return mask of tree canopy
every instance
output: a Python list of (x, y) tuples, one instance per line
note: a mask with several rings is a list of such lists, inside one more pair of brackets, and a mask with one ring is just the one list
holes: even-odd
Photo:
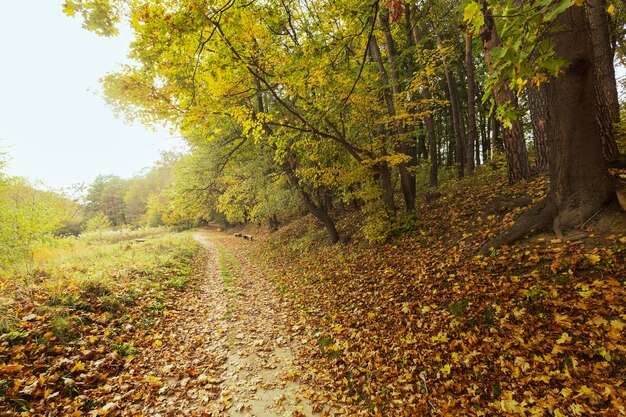
[[(107, 36), (116, 34), (118, 25), (129, 24), (134, 34), (130, 55), (136, 62), (102, 78), (109, 103), (128, 117), (148, 124), (169, 123), (186, 138), (192, 150), (174, 174), (169, 219), (174, 219), (186, 210), (206, 219), (217, 213), (229, 222), (276, 220), (276, 215), (300, 204), (324, 224), (332, 242), (340, 240), (332, 210), (338, 206), (357, 206), (367, 218), (363, 233), (372, 240), (385, 239), (404, 215), (415, 211), (417, 194), (437, 185), (440, 173), (456, 169), (458, 176), (472, 175), (475, 167), (497, 161), (502, 152), (506, 157), (510, 183), (522, 181), (551, 164), (553, 181), (565, 144), (549, 150), (545, 134), (547, 102), (545, 86), (559, 81), (574, 63), (564, 57), (556, 34), (575, 26), (563, 16), (579, 12), (585, 35), (595, 45), (607, 45), (611, 62), (590, 55), (594, 75), (612, 66), (623, 42), (623, 4), (566, 0), (454, 2), (443, 0), (422, 2), (300, 1), (277, 0), (266, 2), (196, 0), (144, 2), (125, 0), (67, 0), (63, 9), (69, 16), (81, 15), (85, 28)], [(586, 91), (601, 128), (596, 138), (603, 143), (604, 161), (620, 159), (613, 126), (620, 119), (601, 122), (616, 86), (614, 76), (594, 79), (597, 92)], [(109, 217), (113, 224), (126, 221), (111, 213)], [(127, 198), (132, 199), (143, 192), (135, 187)], [(591, 206), (606, 203), (610, 191)], [(558, 136), (568, 132), (551, 131)]]

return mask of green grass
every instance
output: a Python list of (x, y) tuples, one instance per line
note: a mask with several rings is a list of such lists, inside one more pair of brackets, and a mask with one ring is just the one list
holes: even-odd
[[(218, 263), (220, 268), (220, 272), (225, 292), (231, 293), (234, 289), (233, 287), (237, 277), (237, 275), (241, 269), (240, 263), (238, 259), (228, 252), (220, 250), (218, 257)], [(232, 293), (230, 297), (234, 296)]]

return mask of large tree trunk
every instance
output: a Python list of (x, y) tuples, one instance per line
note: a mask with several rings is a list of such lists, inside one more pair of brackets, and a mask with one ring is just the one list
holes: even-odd
[(536, 157), (536, 165), (538, 173), (548, 170), (547, 127), (547, 95), (546, 86), (543, 84), (536, 88), (532, 87), (527, 88), (528, 99), (531, 118)]
[[(511, 126), (507, 127), (503, 126), (503, 131), (504, 145), (507, 158), (509, 183), (515, 183), (530, 177), (531, 173), (522, 125), (519, 120), (511, 120)], [(494, 20), (492, 11), (487, 2), (483, 0), (482, 4), (483, 8), (484, 24), (481, 30), (481, 35), (489, 73), (493, 73), (493, 58), (492, 53), (495, 48), (499, 47), (500, 43)], [(501, 106), (505, 105), (510, 106), (517, 107), (517, 101), (515, 96), (511, 91), (508, 84), (508, 80), (500, 79), (495, 85), (493, 91), (493, 95), (496, 105)]]
[(562, 226), (566, 227), (585, 221), (606, 203), (613, 194), (613, 183), (604, 162), (599, 130), (595, 118), (596, 92), (594, 88), (594, 58), (593, 47), (589, 41), (583, 8), (572, 6), (557, 19), (557, 26), (562, 25), (569, 30), (558, 32), (554, 35), (555, 49), (558, 55), (570, 63), (562, 76), (548, 85), (548, 136), (552, 141), (549, 146), (551, 189), (550, 198), (554, 200), (559, 211), (559, 220)]
[(562, 75), (547, 85), (548, 125), (548, 151), (551, 183), (549, 195), (543, 202), (524, 213), (512, 227), (503, 234), (484, 244), (479, 253), (486, 254), (490, 248), (510, 243), (529, 233), (552, 226), (559, 237), (562, 228), (573, 227), (584, 223), (614, 197), (614, 186), (604, 161), (599, 129), (595, 117), (596, 95), (593, 70), (594, 56), (583, 9), (577, 6), (571, 6), (557, 18), (553, 25), (560, 29), (554, 32), (553, 38), (556, 54), (570, 63)]
[(605, 0), (588, 0), (585, 4), (586, 13), (590, 29), (590, 34), (594, 56), (594, 69), (597, 107), (596, 114), (602, 141), (604, 157), (608, 160), (613, 160), (617, 158), (619, 153), (615, 139), (613, 124), (620, 122), (619, 104), (613, 60), (613, 53), (611, 49)]
[(476, 106), (475, 102), (476, 96), (475, 86), (474, 67), (472, 56), (472, 36), (468, 29), (466, 33), (466, 43), (465, 60), (467, 76), (467, 98), (468, 112), (467, 110), (468, 126), (466, 148), (466, 171), (467, 175), (472, 175), (474, 171), (474, 153), (477, 142)]

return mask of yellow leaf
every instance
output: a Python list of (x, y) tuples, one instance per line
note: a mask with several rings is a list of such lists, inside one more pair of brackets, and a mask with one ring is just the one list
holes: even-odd
[(585, 256), (590, 263), (594, 265), (598, 263), (601, 259), (601, 257), (595, 254), (586, 254)]
[(554, 316), (554, 321), (559, 325), (566, 328), (571, 327), (572, 323), (570, 318), (566, 315), (561, 314), (557, 312)]
[(451, 372), (451, 366), (450, 364), (446, 364), (441, 368), (440, 372), (444, 377), (448, 376)]
[(449, 340), (448, 336), (447, 338), (447, 333), (443, 332), (441, 332), (436, 336), (432, 336), (431, 339), (434, 342), (448, 342)]
[(615, 10), (614, 4), (610, 4), (607, 9), (607, 13), (611, 15), (613, 15)]
[(79, 361), (74, 365), (70, 371), (71, 372), (80, 371), (84, 370), (85, 366), (85, 363), (81, 361)]
[(23, 365), (3, 365), (1, 366), (0, 367), (0, 373), (15, 373), (20, 371), (23, 367)]
[(608, 323), (608, 321), (602, 317), (600, 316), (596, 316), (590, 321), (597, 326), (601, 326), (609, 324)]
[(584, 385), (579, 388), (578, 393), (574, 398), (580, 397), (581, 396), (585, 396), (585, 397), (594, 395), (593, 394), (593, 392), (588, 386)]
[(563, 332), (561, 336), (556, 342), (558, 344), (562, 344), (567, 343), (572, 340), (572, 339), (567, 332)]
[(155, 387), (159, 387), (163, 385), (163, 383), (159, 378), (152, 375), (150, 375), (147, 382), (149, 382), (151, 386)]

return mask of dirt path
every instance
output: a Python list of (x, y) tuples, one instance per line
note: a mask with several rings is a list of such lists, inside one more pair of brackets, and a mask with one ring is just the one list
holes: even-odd
[(117, 393), (114, 399), (123, 415), (166, 416), (218, 416), (231, 417), (310, 416), (331, 415), (308, 399), (313, 396), (312, 390), (298, 381), (305, 370), (297, 358), (302, 329), (296, 324), (286, 328), (289, 312), (282, 308), (275, 289), (244, 257), (230, 249), (228, 240), (232, 238), (216, 232), (200, 232), (194, 236), (206, 249), (208, 256), (206, 275), (195, 291), (185, 293), (175, 304), (175, 308), (166, 314), (161, 324), (163, 332), (152, 336), (146, 346), (138, 348), (137, 354), (127, 365), (128, 370), (111, 383)]

